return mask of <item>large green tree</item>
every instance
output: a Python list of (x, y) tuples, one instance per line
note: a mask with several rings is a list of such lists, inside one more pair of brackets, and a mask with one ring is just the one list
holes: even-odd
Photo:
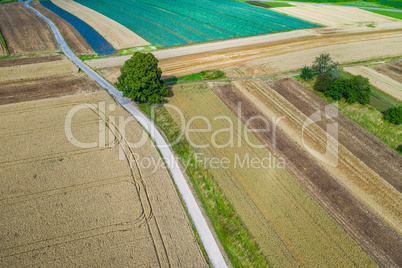
[(162, 72), (160, 68), (158, 68), (158, 61), (152, 53), (144, 53), (136, 52), (130, 59), (126, 61), (121, 69), (121, 74), (118, 79), (118, 81), (115, 85), (119, 90), (123, 92), (123, 96), (130, 98), (135, 101), (144, 103), (147, 102), (151, 104), (156, 103), (160, 103), (164, 101), (164, 97), (168, 94), (168, 90), (165, 84), (161, 79)]
[(333, 70), (336, 70), (338, 66), (338, 63), (333, 61), (329, 54), (327, 53), (322, 53), (324, 54), (320, 54), (315, 60), (312, 67), (314, 71), (315, 71), (320, 74), (327, 73)]

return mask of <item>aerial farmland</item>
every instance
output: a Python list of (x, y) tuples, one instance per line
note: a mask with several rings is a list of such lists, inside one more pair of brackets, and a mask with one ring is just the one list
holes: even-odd
[(54, 0), (34, 1), (0, 0), (0, 184), (0, 267), (402, 267), (402, 5), (397, 0), (259, 1), (221, 0)]

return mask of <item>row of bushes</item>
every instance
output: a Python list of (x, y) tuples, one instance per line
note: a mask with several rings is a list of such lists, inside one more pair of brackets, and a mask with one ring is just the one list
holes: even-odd
[(370, 103), (370, 96), (371, 90), (368, 79), (361, 76), (355, 76), (352, 78), (343, 78), (333, 79), (328, 73), (324, 73), (319, 75), (314, 85), (314, 89), (325, 94), (335, 100), (339, 100), (344, 97), (348, 103), (353, 103), (358, 102), (364, 105)]
[(392, 6), (390, 7), (402, 8), (402, 2), (399, 0), (377, 0), (378, 3), (385, 5)]

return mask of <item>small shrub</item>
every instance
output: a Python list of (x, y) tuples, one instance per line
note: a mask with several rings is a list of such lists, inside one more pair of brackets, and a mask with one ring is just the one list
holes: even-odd
[(311, 79), (313, 76), (313, 70), (307, 66), (304, 66), (302, 69), (302, 71), (300, 77), (306, 80)]
[(392, 123), (398, 125), (402, 123), (402, 106), (397, 106), (399, 107), (391, 107), (387, 109), (384, 113), (384, 119), (387, 120)]

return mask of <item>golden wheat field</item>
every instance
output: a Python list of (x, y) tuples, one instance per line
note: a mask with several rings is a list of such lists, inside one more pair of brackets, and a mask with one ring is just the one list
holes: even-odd
[[(0, 164), (1, 173), (0, 204), (0, 267), (88, 267), (111, 266), (127, 267), (162, 266), (184, 266), (191, 263), (198, 267), (206, 267), (207, 264), (168, 172), (160, 162), (160, 157), (153, 144), (137, 122), (104, 91), (98, 91), (93, 93), (72, 95), (63, 97), (4, 105), (0, 106), (0, 131), (1, 135)], [(142, 146), (132, 145), (144, 137)], [(149, 165), (151, 158), (159, 164)]]

